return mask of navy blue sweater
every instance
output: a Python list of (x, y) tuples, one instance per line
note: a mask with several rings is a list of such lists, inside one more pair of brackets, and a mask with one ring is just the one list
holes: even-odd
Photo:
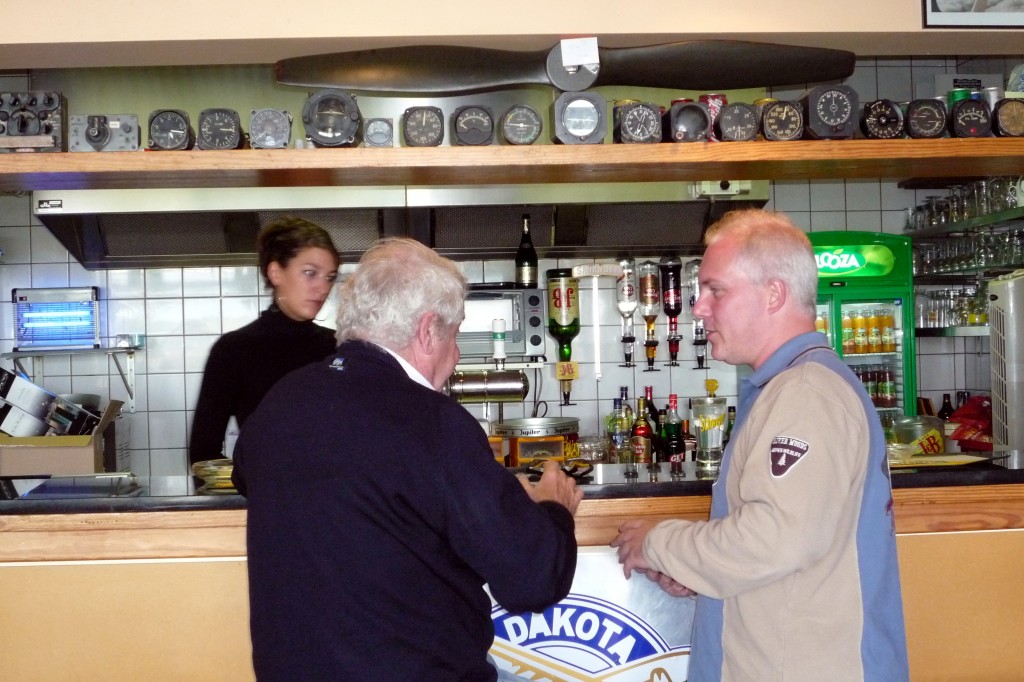
[(495, 680), (496, 674), (485, 658), (494, 636), (485, 582), (498, 603), (512, 612), (542, 610), (567, 595), (575, 571), (576, 547), (573, 518), (565, 507), (552, 503), (533, 504), (514, 476), (494, 461), (483, 431), (468, 412), (450, 398), (413, 382), (392, 357), (372, 344), (348, 342), (341, 345), (335, 358), (294, 371), (276, 384), (242, 428), (235, 455), (235, 482), (247, 497), (250, 618), (254, 668), (259, 680), (375, 680)]

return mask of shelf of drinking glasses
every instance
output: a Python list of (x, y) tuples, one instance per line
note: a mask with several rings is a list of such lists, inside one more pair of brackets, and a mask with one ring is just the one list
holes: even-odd
[(920, 337), (985, 337), (989, 336), (989, 327), (982, 325), (973, 325), (971, 326), (931, 327), (923, 328), (919, 327), (915, 329), (915, 336)]
[(980, 268), (973, 267), (963, 270), (915, 275), (913, 279), (915, 286), (940, 285), (945, 286), (953, 285), (974, 286), (978, 285), (979, 281), (987, 281), (999, 276), (1011, 273), (1020, 268), (1024, 268), (1024, 265), (1015, 266), (1011, 265)]
[(962, 234), (977, 232), (984, 228), (1008, 226), (1015, 221), (1024, 220), (1024, 205), (1001, 211), (990, 213), (970, 219), (921, 229), (907, 233), (913, 241), (921, 241), (931, 239), (940, 239)]

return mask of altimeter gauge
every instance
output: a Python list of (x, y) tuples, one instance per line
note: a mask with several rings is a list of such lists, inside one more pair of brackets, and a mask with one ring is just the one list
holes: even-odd
[(444, 139), (444, 116), (441, 109), (431, 106), (415, 106), (405, 110), (402, 117), (402, 132), (405, 145), (417, 147), (439, 146)]
[(292, 124), (292, 116), (288, 111), (269, 108), (251, 110), (249, 126), (250, 147), (265, 149), (286, 148), (290, 143)]
[(244, 142), (244, 136), (238, 112), (232, 109), (222, 108), (212, 108), (201, 111), (198, 120), (196, 145), (199, 149), (212, 150), (240, 149)]
[(150, 113), (148, 125), (149, 148), (154, 150), (167, 151), (187, 150), (192, 148), (195, 138), (195, 134), (186, 111), (174, 109), (158, 109)]

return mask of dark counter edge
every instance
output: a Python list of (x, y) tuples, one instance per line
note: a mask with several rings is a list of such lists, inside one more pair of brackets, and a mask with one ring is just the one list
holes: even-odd
[[(245, 497), (235, 494), (209, 495), (196, 494), (178, 496), (44, 499), (40, 500), (20, 499), (0, 501), (0, 515), (23, 515), (227, 510), (246, 509)], [(999, 459), (990, 462), (950, 467), (892, 470), (892, 485), (894, 489), (986, 485), (1010, 485), (1024, 483), (1024, 469), (1008, 468), (998, 465)], [(651, 498), (682, 496), (710, 496), (712, 481), (692, 478), (672, 481), (664, 469), (659, 482), (648, 482), (646, 472), (642, 472), (640, 480), (634, 483), (584, 484), (585, 500)]]

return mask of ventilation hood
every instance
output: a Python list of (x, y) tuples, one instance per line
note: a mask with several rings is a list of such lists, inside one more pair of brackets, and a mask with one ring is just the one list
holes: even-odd
[(617, 257), (623, 255), (700, 254), (704, 229), (725, 212), (735, 208), (763, 206), (767, 202), (768, 181), (541, 184), (497, 186), (416, 186), (187, 188), (51, 190), (33, 192), (33, 213), (86, 269), (251, 265), (256, 262), (255, 239), (262, 226), (282, 216), (299, 216), (323, 226), (331, 235), (343, 262), (353, 262), (381, 236), (411, 236), (455, 259), (511, 259), (519, 242), (521, 215), (531, 214), (535, 244), (541, 257)]

